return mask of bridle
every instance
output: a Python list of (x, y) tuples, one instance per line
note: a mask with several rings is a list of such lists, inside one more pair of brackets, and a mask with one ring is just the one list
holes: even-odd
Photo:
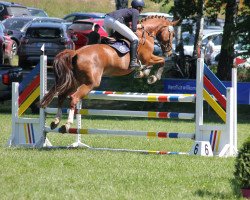
[[(172, 46), (170, 41), (171, 39), (171, 33), (175, 31), (174, 30), (173, 26), (167, 26), (163, 26), (158, 32), (156, 36), (157, 41), (158, 41), (160, 46), (163, 47), (164, 47), (165, 51), (165, 52), (169, 52), (172, 51)], [(168, 41), (168, 43), (167, 44), (163, 44), (160, 39), (160, 35), (162, 32), (166, 27), (168, 27), (169, 36)]]
[[(156, 36), (155, 36), (151, 33), (149, 31), (145, 30), (144, 26), (142, 24), (142, 35), (143, 41), (142, 43), (144, 46), (146, 39), (145, 33), (147, 33), (149, 37), (151, 37), (155, 40), (156, 38), (158, 42), (157, 46), (158, 44), (159, 46), (164, 48), (165, 50), (165, 52), (170, 52), (172, 49), (172, 47), (170, 43), (171, 43), (170, 41), (171, 37), (171, 33), (175, 31), (174, 30), (173, 26), (164, 26), (160, 28), (157, 32)], [(160, 35), (162, 32), (166, 27), (168, 27), (169, 37), (169, 39), (167, 44), (163, 44), (163, 43), (160, 39)]]

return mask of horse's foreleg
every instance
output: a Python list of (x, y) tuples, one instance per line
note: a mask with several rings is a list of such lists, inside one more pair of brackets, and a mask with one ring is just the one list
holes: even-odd
[(147, 80), (148, 85), (149, 84), (152, 84), (156, 82), (158, 80), (160, 80), (164, 69), (164, 65), (162, 66), (161, 66), (156, 70), (155, 74), (149, 76)]
[(72, 123), (73, 125), (74, 115), (75, 109), (78, 102), (85, 96), (93, 89), (93, 86), (91, 85), (82, 85), (77, 89), (78, 90), (69, 97), (71, 97), (70, 108), (67, 121), (62, 127), (61, 125), (60, 132), (65, 133), (67, 133), (68, 132), (71, 125)]
[(140, 71), (136, 71), (134, 75), (134, 78), (139, 78), (148, 77), (150, 73), (153, 66), (151, 65), (152, 66), (148, 66), (144, 69)]
[(147, 80), (148, 84), (152, 84), (156, 82), (158, 80), (160, 80), (164, 69), (164, 65), (165, 61), (164, 58), (158, 56), (152, 55), (151, 59), (149, 60), (149, 64), (153, 65), (158, 64), (159, 64), (160, 67), (158, 69), (154, 75), (149, 76)]

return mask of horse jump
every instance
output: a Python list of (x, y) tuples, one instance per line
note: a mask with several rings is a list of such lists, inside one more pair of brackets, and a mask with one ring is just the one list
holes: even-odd
[[(81, 134), (98, 134), (119, 135), (142, 136), (146, 136), (164, 138), (181, 138), (194, 139), (197, 141), (205, 141), (210, 142), (214, 155), (225, 156), (235, 156), (237, 149), (237, 130), (236, 125), (237, 121), (236, 110), (236, 69), (233, 69), (232, 76), (232, 88), (225, 88), (204, 64), (203, 59), (198, 59), (197, 67), (201, 70), (197, 70), (197, 89), (196, 95), (166, 94), (138, 93), (140, 94), (128, 93), (122, 94), (118, 92), (92, 91), (86, 98), (91, 99), (128, 100), (137, 101), (166, 102), (196, 102), (196, 113), (155, 112), (139, 111), (119, 111), (107, 110), (81, 109), (81, 104), (79, 103), (76, 110), (77, 122), (77, 128), (70, 128), (68, 131), (69, 134), (77, 134), (76, 141), (72, 146), (83, 146), (95, 150), (111, 150), (107, 148), (93, 148), (81, 142)], [(50, 108), (40, 109), (39, 118), (28, 119), (19, 117), (24, 111), (23, 104), (27, 106), (31, 101), (36, 99), (39, 94), (36, 87), (38, 79), (37, 77), (27, 89), (34, 92), (26, 93), (28, 103), (23, 102), (20, 106), (16, 103), (20, 100), (18, 89), (21, 88), (18, 83), (13, 83), (12, 118), (13, 123), (12, 128), (12, 134), (7, 145), (12, 146), (37, 147), (37, 148), (53, 146), (46, 137), (47, 132), (53, 132), (60, 133), (60, 127), (53, 130), (45, 124), (45, 119), (46, 113), (55, 113), (57, 108)], [(165, 131), (159, 132), (135, 131), (112, 130), (96, 129), (85, 129), (81, 127), (81, 115), (129, 116), (139, 117), (160, 118), (168, 118), (195, 119), (196, 128), (195, 133), (169, 133)], [(203, 123), (203, 97), (226, 124), (221, 125), (207, 125)], [(47, 81), (46, 56), (41, 56), (40, 71), (40, 99), (45, 95), (47, 88)], [(184, 152), (151, 151), (145, 150), (112, 149), (117, 151), (149, 153), (160, 154), (188, 154)], [(69, 113), (70, 109), (62, 109), (62, 113)], [(217, 101), (209, 94), (210, 93), (216, 97)], [(215, 90), (216, 87), (220, 89)], [(215, 86), (211, 83), (215, 83)], [(29, 89), (31, 87), (34, 89)]]

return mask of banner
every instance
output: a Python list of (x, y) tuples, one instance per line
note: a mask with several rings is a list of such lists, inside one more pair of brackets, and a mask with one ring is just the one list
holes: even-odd
[[(164, 88), (164, 93), (168, 93), (185, 94), (195, 94), (196, 92), (196, 81), (194, 80), (186, 79), (165, 79), (163, 80)], [(250, 83), (248, 82), (241, 82), (237, 84), (237, 103), (240, 104), (245, 104), (250, 105)], [(230, 87), (231, 83), (232, 82), (229, 82), (223, 81), (226, 87)]]

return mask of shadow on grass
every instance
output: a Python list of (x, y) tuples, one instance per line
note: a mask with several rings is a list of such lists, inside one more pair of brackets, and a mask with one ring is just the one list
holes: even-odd
[(237, 198), (241, 198), (242, 197), (241, 190), (241, 189), (235, 178), (234, 178), (230, 180), (232, 189), (234, 194)]
[(232, 194), (229, 192), (225, 193), (227, 192), (211, 192), (207, 190), (202, 190), (200, 189), (196, 191), (195, 194), (197, 196), (202, 197), (200, 198), (213, 199), (230, 199), (232, 198)]
[[(214, 193), (207, 190), (202, 190), (200, 189), (195, 192), (195, 195), (203, 198), (216, 199), (232, 199), (232, 195), (230, 192), (224, 193), (226, 192), (216, 192)], [(236, 180), (235, 179), (231, 179), (230, 181), (232, 190), (233, 193), (235, 198), (240, 199), (242, 198), (241, 191), (240, 193), (240, 188)]]
[(11, 101), (7, 101), (0, 103), (0, 115), (2, 113), (11, 114)]

